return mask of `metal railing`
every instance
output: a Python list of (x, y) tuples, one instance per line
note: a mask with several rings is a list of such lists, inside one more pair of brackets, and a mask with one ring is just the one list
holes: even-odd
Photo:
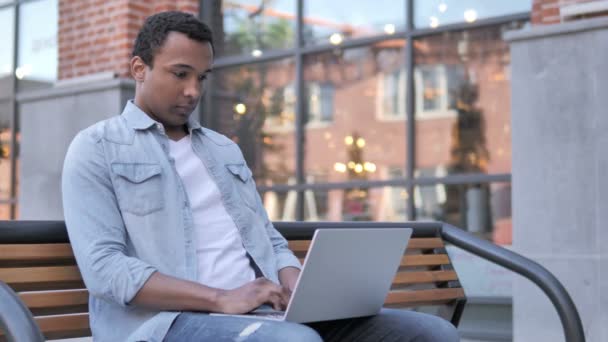
[(545, 268), (539, 264), (521, 255), (474, 236), (461, 229), (448, 224), (443, 224), (441, 235), (444, 240), (460, 248), (496, 264), (504, 267), (527, 278), (538, 286), (549, 298), (553, 304), (560, 318), (564, 333), (567, 342), (585, 342), (585, 337), (581, 320), (575, 305), (567, 291), (557, 278)]
[(43, 342), (44, 339), (30, 312), (12, 289), (0, 280), (0, 331), (4, 332), (6, 338), (9, 342), (20, 341)]

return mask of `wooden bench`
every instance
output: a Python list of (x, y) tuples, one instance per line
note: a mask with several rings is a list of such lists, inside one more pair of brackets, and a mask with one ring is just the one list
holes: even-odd
[[(29, 221), (0, 221), (0, 279), (11, 287), (30, 310), (35, 320), (46, 339), (90, 336), (88, 312), (88, 294), (76, 265), (63, 222)], [(415, 229), (413, 237), (410, 242), (385, 302), (386, 307), (402, 308), (423, 307), (434, 309), (435, 313), (449, 320), (457, 327), (463, 311), (466, 299), (441, 238), (432, 234), (416, 234), (421, 230)], [(309, 233), (290, 234), (290, 229), (282, 226), (290, 223), (276, 223), (277, 228), (288, 238), (290, 247), (303, 262), (310, 243), (304, 236), (311, 237)]]

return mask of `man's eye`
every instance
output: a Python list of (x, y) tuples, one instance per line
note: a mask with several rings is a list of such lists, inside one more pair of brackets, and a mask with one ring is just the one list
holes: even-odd
[(207, 75), (201, 75), (198, 77), (199, 81), (200, 82), (205, 81), (207, 79)]
[(186, 77), (187, 74), (184, 72), (174, 72), (174, 74), (176, 77), (181, 79)]

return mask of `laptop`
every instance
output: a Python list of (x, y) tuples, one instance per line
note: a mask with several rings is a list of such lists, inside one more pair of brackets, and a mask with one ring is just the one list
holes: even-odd
[[(301, 272), (285, 312), (269, 309), (258, 309), (244, 315), (229, 315), (303, 323), (369, 316), (377, 314), (382, 307), (412, 233), (412, 228), (354, 228), (350, 229), (316, 229)], [(227, 315), (213, 313), (211, 315)]]

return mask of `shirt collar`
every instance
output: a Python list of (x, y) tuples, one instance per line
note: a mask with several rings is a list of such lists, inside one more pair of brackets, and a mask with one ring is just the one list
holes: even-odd
[[(123, 110), (122, 115), (126, 120), (129, 127), (135, 130), (143, 130), (148, 129), (153, 126), (162, 127), (162, 124), (158, 122), (153, 119), (138, 107), (132, 100), (128, 100)], [(203, 133), (202, 127), (192, 114), (190, 116), (187, 123), (187, 127), (190, 134), (191, 134), (193, 130), (199, 130)]]

